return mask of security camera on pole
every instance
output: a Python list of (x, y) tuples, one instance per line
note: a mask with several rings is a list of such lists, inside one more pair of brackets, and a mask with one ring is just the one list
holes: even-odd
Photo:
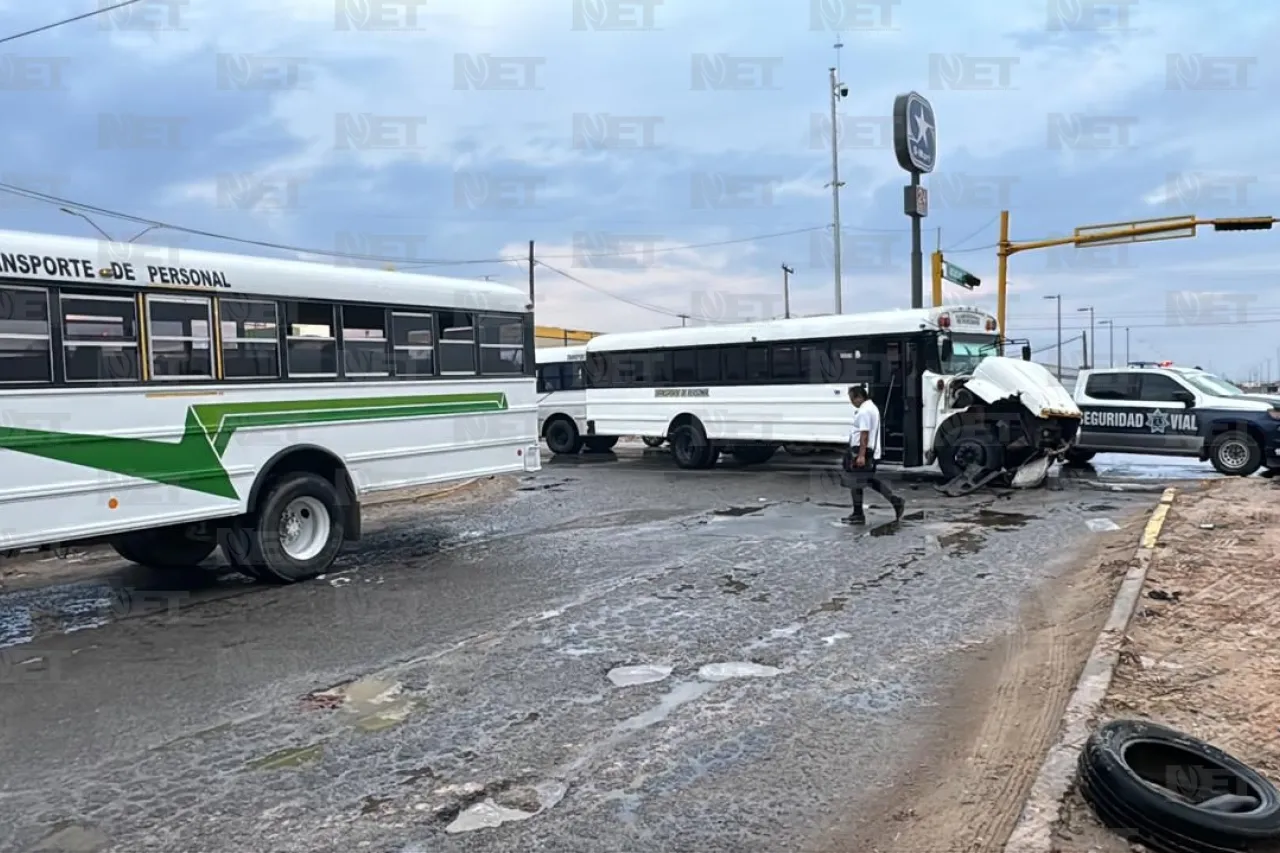
[(927, 99), (914, 91), (896, 97), (894, 105), (894, 146), (898, 164), (911, 175), (911, 184), (904, 189), (904, 211), (912, 220), (912, 263), (911, 302), (912, 308), (923, 308), (923, 290), (922, 220), (928, 213), (928, 191), (920, 185), (920, 175), (932, 172), (935, 166), (937, 150), (936, 127), (933, 108)]

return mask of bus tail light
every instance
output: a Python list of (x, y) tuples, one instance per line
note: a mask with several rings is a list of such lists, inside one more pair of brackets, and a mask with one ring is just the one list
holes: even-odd
[(988, 332), (992, 332), (996, 331), (997, 327), (997, 321), (993, 318), (987, 318), (985, 325), (985, 330)]
[(949, 313), (944, 313), (938, 316), (937, 321), (939, 328), (950, 328), (951, 324), (951, 319)]

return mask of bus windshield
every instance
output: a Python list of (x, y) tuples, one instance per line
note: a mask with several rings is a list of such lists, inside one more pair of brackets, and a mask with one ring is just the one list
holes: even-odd
[(998, 355), (998, 349), (994, 340), (990, 339), (964, 339), (956, 337), (952, 339), (952, 350), (951, 357), (942, 362), (942, 373), (948, 375), (961, 375), (970, 374), (983, 359), (991, 356)]
[(1237, 396), (1245, 394), (1244, 390), (1221, 378), (1209, 373), (1184, 373), (1182, 377), (1198, 389), (1213, 396)]

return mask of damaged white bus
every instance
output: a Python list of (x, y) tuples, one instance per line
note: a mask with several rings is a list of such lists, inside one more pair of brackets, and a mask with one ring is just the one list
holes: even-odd
[(884, 461), (912, 468), (936, 462), (949, 480), (983, 482), (1024, 467), (1044, 470), (1070, 446), (1079, 427), (1080, 412), (1067, 391), (1046, 368), (1029, 361), (1029, 348), (1024, 347), (1023, 359), (999, 357), (997, 320), (975, 308), (943, 307), (601, 335), (586, 344), (586, 436), (667, 436), (677, 465), (692, 469), (709, 468), (725, 451), (742, 464), (764, 463), (783, 445), (844, 446), (852, 417), (846, 389), (857, 382), (867, 386), (882, 415)]

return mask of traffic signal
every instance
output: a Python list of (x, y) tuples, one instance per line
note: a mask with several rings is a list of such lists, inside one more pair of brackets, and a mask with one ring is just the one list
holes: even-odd
[(963, 272), (956, 283), (963, 287), (971, 289), (978, 287), (980, 284), (980, 279), (969, 272)]
[(1271, 230), (1276, 220), (1271, 217), (1248, 217), (1244, 218), (1218, 219), (1213, 220), (1214, 231), (1220, 231)]

